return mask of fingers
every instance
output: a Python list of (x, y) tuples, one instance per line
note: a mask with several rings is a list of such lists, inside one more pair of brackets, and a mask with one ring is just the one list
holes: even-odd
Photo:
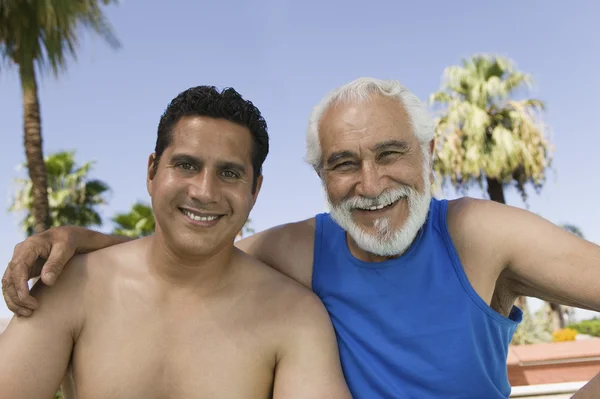
[(16, 306), (27, 308), (33, 310), (37, 309), (37, 300), (30, 295), (28, 282), (29, 278), (29, 271), (27, 265), (22, 262), (13, 262), (9, 264), (3, 280), (3, 291), (6, 291), (12, 299)]
[[(47, 285), (53, 285), (67, 262), (74, 254), (75, 248), (69, 249), (69, 236), (64, 232), (51, 229), (43, 233), (29, 237), (23, 242), (16, 245), (14, 252), (2, 279), (2, 286), (3, 296), (8, 308), (16, 314), (27, 316), (39, 307), (37, 300), (30, 295), (28, 282), (30, 278), (37, 277), (41, 274), (42, 282)], [(44, 263), (43, 259), (47, 259)]]
[(49, 285), (53, 285), (67, 263), (74, 255), (74, 250), (70, 251), (64, 244), (56, 244), (51, 247), (50, 253), (42, 269), (41, 277), (44, 284)]
[(7, 279), (8, 287), (16, 291), (19, 302), (17, 303), (21, 306), (25, 306), (25, 303), (31, 303), (31, 299), (33, 299), (29, 294), (29, 287), (28, 283), (29, 277), (29, 269), (26, 263), (20, 261), (10, 262), (5, 276)]
[(20, 315), (27, 316), (31, 314), (31, 310), (37, 309), (38, 304), (36, 299), (29, 295), (29, 290), (28, 281), (30, 277), (30, 271), (38, 258), (47, 256), (48, 248), (44, 243), (31, 237), (22, 243), (16, 245), (14, 251), (13, 256), (8, 265), (2, 279), (2, 289), (4, 298), (8, 308), (15, 313)]
[(2, 286), (3, 296), (8, 308), (14, 313), (20, 316), (30, 316), (33, 310), (37, 309), (38, 304), (36, 299), (28, 295), (23, 300), (18, 297), (16, 286), (12, 282), (12, 277), (8, 268), (7, 272), (2, 280)]

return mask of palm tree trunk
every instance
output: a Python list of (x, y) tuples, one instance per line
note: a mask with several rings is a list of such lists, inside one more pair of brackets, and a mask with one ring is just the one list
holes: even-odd
[(561, 305), (554, 303), (549, 303), (549, 309), (550, 309), (549, 313), (551, 324), (552, 331), (554, 331), (565, 328), (566, 325)]
[(39, 233), (47, 229), (50, 225), (50, 220), (49, 205), (47, 193), (47, 185), (46, 170), (43, 156), (40, 109), (37, 85), (33, 62), (29, 65), (19, 65), (19, 71), (23, 95), (24, 142), (28, 171), (32, 184), (33, 212), (35, 220), (34, 233)]
[(491, 178), (487, 177), (487, 191), (490, 198), (493, 201), (505, 204), (505, 200), (502, 183), (496, 179)]
[[(506, 204), (503, 189), (503, 184), (499, 180), (487, 177), (487, 190), (490, 200), (504, 204)], [(527, 301), (526, 297), (518, 297), (515, 302), (515, 305), (521, 309), (524, 313), (528, 312)]]

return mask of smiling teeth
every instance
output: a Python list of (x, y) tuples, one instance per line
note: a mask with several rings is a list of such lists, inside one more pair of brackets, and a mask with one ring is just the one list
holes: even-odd
[(212, 221), (217, 219), (217, 216), (204, 216), (206, 217), (196, 215), (186, 210), (183, 210), (183, 213), (189, 217), (191, 219), (195, 221)]
[(379, 210), (391, 205), (395, 202), (395, 201), (390, 203), (384, 204), (382, 204), (375, 206), (363, 208), (361, 209), (372, 211)]

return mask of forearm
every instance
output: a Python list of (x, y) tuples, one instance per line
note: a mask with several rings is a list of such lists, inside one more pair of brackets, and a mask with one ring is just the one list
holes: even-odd
[(571, 399), (595, 399), (600, 397), (600, 374), (595, 377), (577, 392), (575, 394)]
[(79, 236), (78, 242), (77, 253), (86, 253), (101, 249), (133, 240), (133, 238), (125, 236), (111, 235), (102, 233), (84, 228), (76, 227), (71, 227), (69, 228), (76, 229)]

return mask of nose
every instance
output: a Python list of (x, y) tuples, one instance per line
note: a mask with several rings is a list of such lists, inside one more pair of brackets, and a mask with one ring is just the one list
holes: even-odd
[(214, 173), (207, 169), (204, 169), (191, 180), (188, 189), (188, 193), (189, 197), (205, 204), (208, 203), (214, 203), (219, 202), (221, 194), (218, 180)]
[(383, 180), (376, 165), (372, 162), (364, 161), (361, 167), (360, 181), (357, 187), (357, 194), (369, 198), (375, 198), (381, 194), (384, 191), (385, 187)]

